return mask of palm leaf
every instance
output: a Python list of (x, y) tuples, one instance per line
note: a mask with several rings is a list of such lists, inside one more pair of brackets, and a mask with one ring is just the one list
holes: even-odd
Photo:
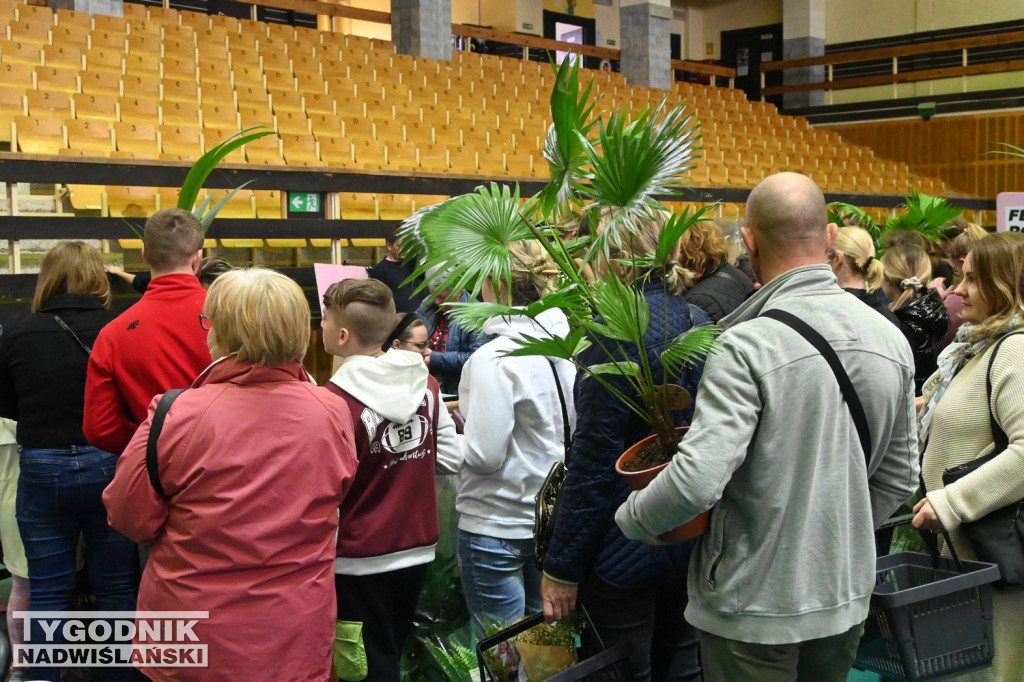
[(434, 210), (419, 216), (419, 234), (423, 248), (421, 262), (413, 276), (418, 277), (433, 267), (444, 267), (445, 271), (437, 289), (466, 290), (475, 295), (479, 294), (485, 277), (508, 281), (511, 271), (511, 257), (507, 244), (534, 238), (534, 232), (520, 213), (518, 184), (512, 191), (508, 186), (491, 184), (477, 188), (476, 192), (449, 200)]
[(697, 223), (711, 220), (705, 215), (716, 207), (719, 201), (695, 211), (691, 216), (689, 206), (681, 213), (673, 214), (660, 233), (657, 248), (652, 261), (649, 267), (659, 267), (665, 265), (674, 254), (679, 241), (688, 229)]
[(528, 312), (523, 307), (515, 307), (493, 302), (470, 301), (468, 302), (456, 302), (445, 304), (450, 316), (461, 328), (471, 331), (479, 331), (487, 321), (495, 317), (529, 316)]
[(949, 222), (960, 216), (964, 210), (951, 204), (947, 199), (924, 194), (912, 188), (911, 194), (905, 197), (905, 212), (886, 221), (882, 234), (893, 231), (908, 230), (922, 232), (929, 240), (935, 240), (941, 238)]
[(214, 195), (208, 195), (194, 213), (199, 218), (204, 234), (205, 234), (220, 211), (234, 195), (256, 180), (250, 180), (229, 191), (215, 204), (208, 206)]
[(638, 382), (643, 381), (643, 376), (641, 367), (639, 363), (631, 361), (602, 363), (589, 366), (586, 371), (584, 378), (588, 378), (599, 375), (613, 375), (626, 377)]
[(591, 101), (593, 79), (580, 93), (579, 80), (579, 60), (566, 60), (558, 67), (550, 102), (553, 121), (546, 135), (543, 152), (550, 169), (551, 180), (537, 197), (539, 212), (549, 219), (559, 212), (567, 211), (574, 194), (579, 188), (579, 182), (586, 159), (585, 150), (580, 138), (588, 135), (595, 123), (591, 118), (596, 101)]
[(608, 277), (597, 282), (593, 289), (592, 301), (601, 321), (588, 322), (585, 326), (602, 336), (620, 341), (631, 342), (640, 348), (643, 344), (643, 338), (650, 321), (650, 311), (646, 300), (638, 289), (626, 286), (617, 277)]
[(668, 376), (678, 376), (687, 368), (695, 365), (713, 352), (715, 340), (721, 332), (721, 328), (713, 325), (703, 325), (693, 327), (673, 339), (665, 350), (660, 354), (659, 359)]
[(506, 357), (533, 356), (543, 356), (563, 359), (572, 361), (579, 348), (585, 330), (580, 328), (564, 336), (555, 336), (544, 338), (525, 335), (515, 340), (519, 347), (502, 353)]
[(227, 139), (205, 153), (195, 162), (182, 185), (178, 200), (177, 207), (184, 210), (192, 211), (199, 193), (209, 175), (218, 164), (229, 154), (247, 143), (268, 135), (277, 135), (276, 131), (262, 126), (257, 126), (243, 130)]
[(1024, 158), (1024, 148), (1019, 147), (1005, 142), (1001, 142), (1000, 145), (1008, 149), (996, 150), (991, 150), (986, 153), (990, 154), (1000, 154)]
[(871, 216), (858, 207), (844, 202), (832, 202), (826, 205), (829, 212), (828, 216), (829, 222), (842, 226), (849, 220), (862, 227), (869, 232), (876, 241), (880, 234), (880, 230), (875, 224)]

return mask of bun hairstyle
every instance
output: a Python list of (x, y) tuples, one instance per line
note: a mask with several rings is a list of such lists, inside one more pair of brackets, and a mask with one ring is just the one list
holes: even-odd
[(855, 226), (847, 226), (839, 228), (830, 256), (841, 252), (848, 268), (864, 276), (866, 281), (868, 291), (873, 291), (880, 286), (885, 274), (885, 270), (881, 262), (876, 257), (876, 253), (872, 237), (864, 228)]
[(902, 292), (889, 306), (891, 310), (898, 310), (918, 294), (931, 279), (932, 269), (929, 254), (923, 249), (914, 245), (900, 245), (887, 249), (881, 259), (885, 274), (885, 279)]
[(511, 255), (510, 304), (516, 306), (525, 306), (537, 301), (556, 286), (559, 272), (558, 268), (545, 249), (535, 239), (508, 244)]

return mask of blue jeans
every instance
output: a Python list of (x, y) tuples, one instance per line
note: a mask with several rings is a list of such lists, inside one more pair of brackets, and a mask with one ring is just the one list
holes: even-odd
[(541, 612), (541, 574), (535, 565), (533, 539), (504, 539), (476, 534), (459, 529), (458, 534), (458, 552), (462, 583), (467, 606), (472, 616), (473, 634), (478, 640), (483, 638), (486, 626), (491, 625), (502, 627), (529, 614)]
[[(86, 563), (93, 593), (101, 610), (135, 611), (137, 596), (137, 573), (134, 543), (108, 526), (106, 510), (101, 499), (102, 492), (113, 478), (117, 460), (116, 456), (88, 446), (73, 446), (68, 449), (21, 449), (16, 516), (25, 548), (29, 574), (30, 608), (34, 611), (64, 611), (70, 609), (76, 582), (76, 555), (80, 536), (84, 538)], [(32, 679), (58, 680), (58, 669), (33, 669)], [(39, 621), (32, 620), (31, 634), (32, 642), (44, 642), (44, 631)], [(107, 679), (114, 679), (128, 673), (130, 669), (108, 669)]]

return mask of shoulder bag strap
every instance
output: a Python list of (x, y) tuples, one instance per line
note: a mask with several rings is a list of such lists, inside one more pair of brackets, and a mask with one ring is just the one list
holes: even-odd
[(565, 454), (564, 464), (568, 466), (571, 448), (570, 433), (571, 435), (566, 403), (562, 387), (554, 361), (550, 359), (547, 359), (552, 370), (560, 402), (563, 424), (563, 438)]
[(91, 347), (84, 343), (70, 327), (56, 314), (50, 313), (51, 316), (64, 331), (71, 336), (84, 351), (88, 357), (91, 353)]
[(1000, 453), (1006, 449), (1009, 443), (1007, 434), (998, 423), (992, 409), (992, 385), (991, 376), (995, 359), (1001, 344), (1009, 336), (1020, 333), (1021, 332), (1013, 332), (1002, 336), (996, 341), (990, 357), (986, 374), (986, 388), (987, 404), (989, 411), (990, 425), (995, 445), (992, 452), (994, 453)]
[(165, 493), (159, 478), (158, 467), (157, 444), (165, 418), (173, 402), (185, 389), (172, 389), (163, 394), (158, 404), (151, 424), (147, 442), (146, 459), (146, 467), (151, 484), (155, 491), (162, 497), (166, 497)]
[(870, 463), (871, 449), (870, 432), (866, 415), (855, 388), (834, 350), (820, 334), (804, 321), (787, 312), (776, 309), (763, 312), (762, 317), (768, 317), (787, 325), (806, 339), (822, 356), (827, 362), (835, 375), (856, 427), (867, 465)]

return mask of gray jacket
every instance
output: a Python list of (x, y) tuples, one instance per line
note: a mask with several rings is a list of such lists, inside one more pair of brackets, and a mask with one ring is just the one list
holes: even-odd
[[(640, 538), (663, 532), (714, 506), (709, 533), (702, 537), (690, 565), (687, 620), (701, 630), (736, 640), (766, 644), (794, 643), (839, 634), (864, 621), (874, 584), (875, 556), (873, 530), (917, 489), (918, 459), (914, 420), (913, 361), (908, 342), (893, 325), (840, 288), (828, 265), (799, 267), (771, 281), (724, 320), (719, 352), (709, 357), (698, 392), (692, 426), (671, 464), (646, 490), (632, 494), (615, 517), (626, 536)], [(832, 371), (817, 351), (791, 328), (759, 314), (770, 307), (785, 310), (805, 320), (833, 346), (857, 390), (869, 419), (872, 447), (868, 478), (857, 432)]]

